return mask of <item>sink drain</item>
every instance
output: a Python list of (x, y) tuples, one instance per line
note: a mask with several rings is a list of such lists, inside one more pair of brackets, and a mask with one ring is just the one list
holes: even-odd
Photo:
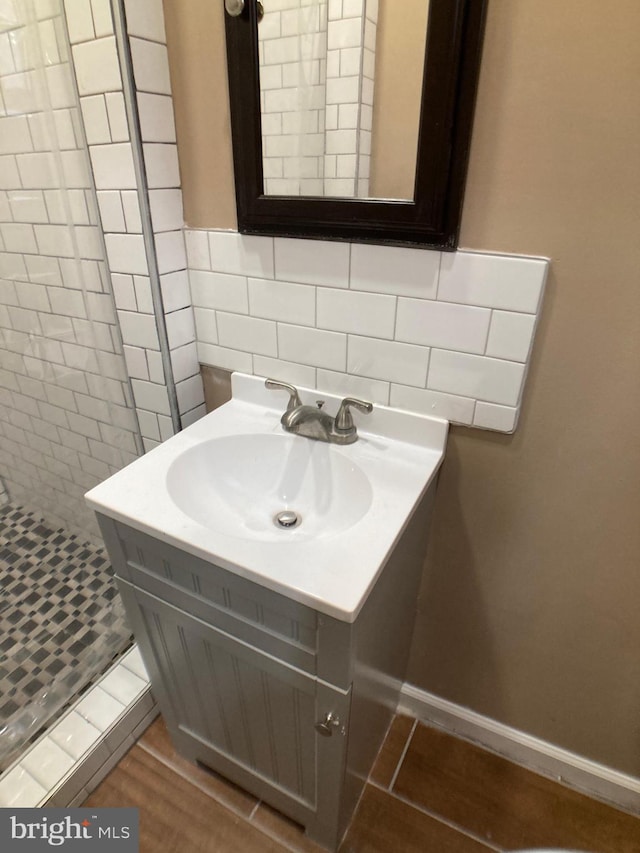
[(302, 520), (300, 515), (294, 511), (290, 510), (285, 510), (276, 514), (273, 519), (275, 526), (284, 529), (292, 529), (300, 525)]

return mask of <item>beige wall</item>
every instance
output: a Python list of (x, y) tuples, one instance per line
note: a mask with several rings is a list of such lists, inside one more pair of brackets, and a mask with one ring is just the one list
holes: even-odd
[[(440, 483), (434, 536), (421, 596), (410, 674), (413, 683), (451, 700), (624, 771), (640, 775), (640, 292), (640, 113), (638, 106), (640, 2), (617, 0), (604, 16), (599, 0), (491, 0), (460, 246), (550, 256), (553, 263), (521, 421), (515, 437), (453, 428)], [(199, 227), (232, 227), (233, 215), (228, 122), (219, 82), (210, 78), (212, 62), (223, 68), (221, 40), (205, 43), (200, 30), (207, 15), (221, 18), (217, 4), (190, 2), (187, 26), (170, 13), (177, 2), (165, 0), (188, 222)], [(196, 96), (206, 99), (198, 110)]]

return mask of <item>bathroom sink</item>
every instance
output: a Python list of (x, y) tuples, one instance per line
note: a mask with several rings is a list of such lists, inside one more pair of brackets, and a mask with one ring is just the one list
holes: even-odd
[[(436, 475), (444, 454), (448, 421), (378, 406), (365, 418), (356, 416), (359, 438), (354, 444), (338, 446), (283, 432), (280, 421), (285, 401), (264, 387), (264, 379), (235, 373), (232, 377), (232, 400), (149, 452), (86, 494), (89, 505), (101, 514), (341, 620), (354, 621), (411, 515)], [(329, 413), (336, 414), (341, 398), (315, 390), (299, 388), (303, 402), (312, 404), (321, 396)]]
[(363, 517), (372, 504), (372, 485), (361, 468), (332, 445), (285, 434), (251, 434), (219, 437), (186, 449), (171, 464), (167, 472), (167, 491), (179, 509), (197, 523), (226, 535), (286, 543), (303, 539), (324, 539), (349, 528)]

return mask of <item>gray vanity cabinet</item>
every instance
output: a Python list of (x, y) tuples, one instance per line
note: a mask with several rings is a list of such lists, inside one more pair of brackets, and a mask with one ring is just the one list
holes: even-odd
[(394, 712), (405, 670), (421, 568), (426, 548), (427, 524), (432, 494), (431, 488), (410, 520), (354, 624), (342, 622), (104, 516), (98, 516), (132, 628), (151, 678), (153, 689), (175, 745), (182, 755), (217, 771), (302, 824), (311, 838), (335, 850), (347, 825)]

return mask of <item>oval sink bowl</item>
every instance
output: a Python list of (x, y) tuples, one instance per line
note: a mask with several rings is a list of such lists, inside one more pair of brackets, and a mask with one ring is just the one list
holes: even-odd
[[(282, 542), (324, 538), (345, 530), (360, 521), (371, 506), (373, 493), (370, 481), (361, 468), (345, 456), (334, 446), (284, 434), (242, 434), (209, 440), (186, 449), (169, 465), (166, 482), (169, 495), (177, 507), (196, 523), (228, 536)], [(277, 517), (291, 512), (296, 514), (297, 524), (286, 514), (282, 519), (292, 526), (279, 526)]]

